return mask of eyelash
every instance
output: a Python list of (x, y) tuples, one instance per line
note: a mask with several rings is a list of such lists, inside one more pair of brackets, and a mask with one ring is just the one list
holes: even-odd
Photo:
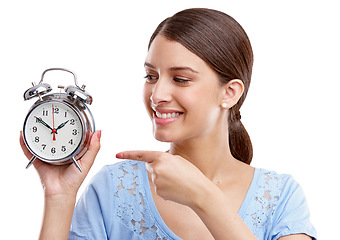
[[(176, 82), (178, 84), (187, 84), (191, 81), (186, 79), (175, 77), (174, 76), (173, 81)], [(158, 80), (158, 77), (151, 75), (147, 74), (149, 75), (147, 75), (144, 77), (148, 83), (152, 83)]]
[(185, 79), (181, 78), (178, 78), (176, 77), (172, 79), (177, 83), (182, 84), (188, 84), (190, 80)]
[(148, 83), (152, 83), (150, 82), (157, 80), (157, 77), (151, 75), (147, 75), (144, 77)]

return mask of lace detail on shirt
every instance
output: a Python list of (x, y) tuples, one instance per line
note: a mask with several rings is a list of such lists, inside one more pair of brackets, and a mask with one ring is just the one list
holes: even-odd
[[(111, 169), (112, 176), (115, 189), (114, 196), (115, 200), (113, 205), (115, 217), (137, 235), (144, 239), (167, 240), (171, 238), (156, 220), (151, 210), (148, 202), (143, 184), (143, 176), (142, 171), (145, 171), (143, 163), (132, 161), (123, 161)], [(264, 239), (267, 230), (272, 225), (273, 218), (278, 205), (280, 204), (282, 191), (287, 181), (290, 176), (278, 174), (275, 172), (264, 170), (260, 170), (260, 174), (254, 187), (255, 189), (252, 195), (244, 215), (243, 220), (254, 234), (260, 239)]]
[(279, 203), (280, 195), (289, 175), (280, 175), (275, 172), (265, 171), (267, 172), (262, 173), (259, 179), (257, 189), (249, 206), (247, 210), (246, 216), (243, 218), (252, 223), (254, 231), (258, 230), (261, 228), (266, 227), (271, 220), (275, 212), (276, 208)]
[(120, 163), (118, 168), (114, 169), (114, 172), (111, 172), (116, 190), (114, 194), (116, 198), (114, 209), (115, 209), (116, 217), (124, 224), (135, 233), (146, 239), (155, 239), (159, 240), (168, 239), (172, 239), (162, 231), (155, 219), (152, 215), (149, 207), (146, 201), (145, 191), (143, 187), (143, 183), (142, 174), (138, 173), (139, 169), (142, 165), (140, 163), (129, 161), (125, 161)]

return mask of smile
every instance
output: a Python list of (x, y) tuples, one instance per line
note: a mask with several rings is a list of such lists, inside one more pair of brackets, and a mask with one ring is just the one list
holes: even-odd
[(157, 117), (158, 118), (162, 119), (175, 118), (179, 116), (180, 114), (179, 112), (167, 113), (161, 113), (156, 111), (155, 114)]
[(167, 125), (176, 121), (176, 120), (180, 118), (180, 116), (184, 113), (180, 112), (164, 112), (164, 110), (159, 111), (154, 111), (154, 120), (155, 124), (160, 126), (163, 125)]

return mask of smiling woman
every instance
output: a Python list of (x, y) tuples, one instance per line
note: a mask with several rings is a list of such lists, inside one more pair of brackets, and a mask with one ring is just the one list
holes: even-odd
[(253, 154), (252, 145), (248, 134), (240, 120), (241, 116), (239, 110), (245, 99), (250, 85), (253, 62), (253, 54), (251, 45), (247, 35), (241, 26), (231, 17), (221, 12), (215, 11), (212, 15), (211, 11), (200, 9), (200, 11), (187, 11), (182, 14), (175, 14), (172, 18), (164, 20), (155, 31), (150, 40), (149, 44), (149, 48), (157, 36), (161, 35), (167, 39), (179, 43), (206, 63), (218, 76), (219, 81), (223, 85), (233, 79), (241, 79), (244, 86), (243, 93), (237, 103), (229, 108), (229, 142), (231, 151), (234, 157), (250, 165)]
[[(170, 143), (170, 149), (166, 152), (148, 151), (126, 151), (116, 154), (117, 158), (127, 160), (103, 168), (92, 181), (80, 199), (75, 209), (73, 209), (74, 199), (79, 187), (85, 176), (73, 171), (71, 166), (64, 166), (57, 169), (46, 165), (41, 166), (35, 165), (42, 179), (45, 189), (45, 214), (41, 236), (49, 239), (58, 235), (62, 238), (79, 239), (230, 239), (298, 239), (303, 240), (316, 238), (316, 232), (309, 219), (309, 211), (304, 194), (299, 184), (290, 176), (250, 166), (252, 158), (252, 147), (249, 136), (241, 122), (240, 108), (244, 101), (250, 85), (253, 60), (252, 48), (244, 30), (233, 18), (216, 10), (197, 8), (184, 10), (165, 20), (159, 25), (151, 37), (144, 65), (146, 74), (144, 88), (144, 103), (152, 123), (154, 136), (157, 140)], [(80, 161), (87, 173), (93, 162), (99, 149), (100, 131), (93, 136), (89, 150)], [(42, 167), (49, 171), (49, 176), (43, 172)], [(64, 225), (56, 224), (63, 220)]]

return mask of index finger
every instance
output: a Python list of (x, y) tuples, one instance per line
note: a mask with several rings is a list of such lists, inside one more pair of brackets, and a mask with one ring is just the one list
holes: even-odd
[(162, 152), (158, 151), (141, 151), (137, 150), (139, 151), (126, 151), (120, 152), (116, 154), (116, 158), (121, 159), (127, 159), (141, 161), (149, 163), (151, 163), (162, 155), (167, 153)]

